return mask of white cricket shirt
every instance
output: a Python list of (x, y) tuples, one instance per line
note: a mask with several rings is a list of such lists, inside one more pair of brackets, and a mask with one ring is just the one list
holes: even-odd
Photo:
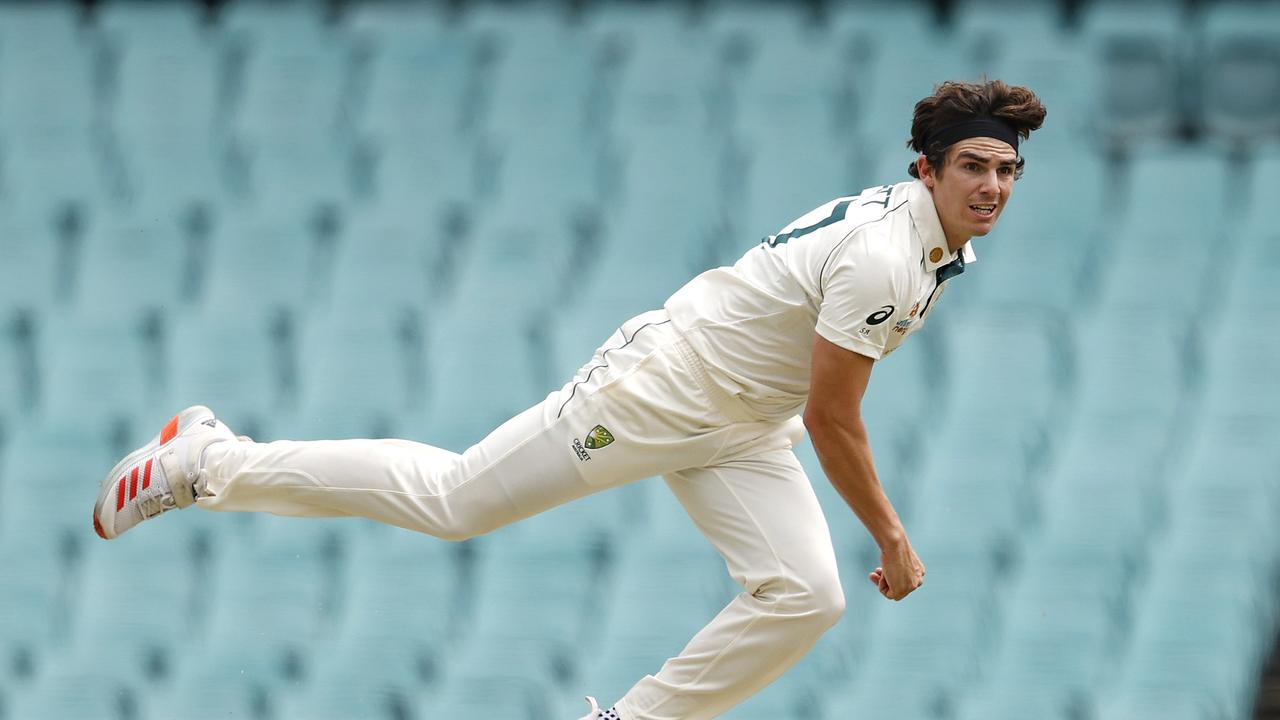
[(669, 298), (665, 305), (674, 326), (682, 332), (724, 390), (742, 399), (761, 419), (786, 419), (796, 414), (807, 400), (814, 332), (837, 345), (877, 360), (889, 354), (922, 325), (950, 279), (976, 258), (967, 243), (957, 255), (950, 252), (930, 192), (921, 180), (865, 189), (859, 195), (837, 198), (800, 217), (776, 235), (769, 236), (730, 267), (717, 268), (698, 275)]

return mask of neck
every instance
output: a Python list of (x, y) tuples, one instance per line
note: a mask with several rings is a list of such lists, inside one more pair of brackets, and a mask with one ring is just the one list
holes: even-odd
[(966, 235), (959, 233), (955, 233), (944, 229), (944, 233), (946, 238), (949, 251), (954, 254), (960, 250), (972, 237), (972, 235)]

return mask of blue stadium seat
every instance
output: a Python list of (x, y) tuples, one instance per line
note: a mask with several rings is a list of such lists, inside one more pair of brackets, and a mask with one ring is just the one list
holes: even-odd
[(83, 556), (84, 572), (77, 580), (77, 592), (71, 608), (72, 637), (66, 655), (86, 667), (95, 667), (125, 683), (141, 684), (149, 679), (165, 680), (174, 676), (179, 657), (193, 629), (192, 610), (197, 607), (196, 594), (199, 590), (193, 527), (186, 517), (173, 517), (142, 532), (128, 534), (110, 543), (94, 542)]
[(478, 4), (469, 7), (460, 19), (462, 32), (469, 33), (477, 44), (492, 53), (485, 66), (485, 81), (480, 89), (482, 117), (475, 118), (479, 126), (501, 136), (522, 138), (521, 145), (527, 143), (523, 135), (532, 130), (540, 137), (557, 131), (567, 138), (581, 143), (588, 130), (589, 104), (598, 88), (595, 49), (585, 42), (581, 29), (569, 23), (568, 14), (557, 8), (532, 4), (522, 6)]
[(12, 318), (14, 312), (35, 312), (42, 311), (65, 299), (66, 268), (62, 242), (53, 216), (40, 213), (21, 213), (7, 210), (0, 212), (0, 317)]
[(1265, 427), (1280, 419), (1274, 400), (1280, 390), (1274, 375), (1265, 371), (1280, 355), (1280, 343), (1271, 335), (1254, 331), (1255, 323), (1268, 321), (1277, 316), (1260, 309), (1256, 315), (1251, 314), (1252, 306), (1247, 310), (1230, 311), (1235, 313), (1219, 327), (1197, 339), (1198, 349), (1205, 353), (1209, 363), (1205, 380), (1206, 411), (1217, 419), (1239, 422), (1243, 418), (1245, 428), (1251, 425)]
[[(858, 117), (854, 127), (870, 148), (892, 141), (895, 146), (908, 137), (914, 104), (945, 80), (973, 80), (974, 64), (949, 37), (941, 33), (927, 4), (919, 2), (850, 2), (834, 3), (830, 20), (834, 37), (847, 44), (852, 64), (854, 103)], [(920, 47), (930, 47), (929, 53), (917, 52)]]
[(1121, 687), (1100, 696), (1094, 717), (1098, 720), (1203, 720), (1208, 717), (1216, 717), (1219, 710), (1197, 698), (1192, 698), (1180, 689), (1149, 689)]
[(419, 717), (434, 718), (461, 718), (489, 716), (507, 718), (514, 720), (539, 720), (550, 717), (548, 713), (552, 702), (543, 689), (523, 682), (496, 682), (488, 677), (458, 679), (439, 689), (421, 694), (417, 707)]
[(984, 680), (979, 697), (985, 696), (987, 704), (1003, 705), (997, 699), (1003, 693), (1010, 693), (1012, 701), (1008, 707), (1026, 706), (1030, 695), (1039, 695), (1043, 701), (1040, 705), (1062, 716), (1069, 708), (1082, 706), (1114, 671), (1117, 662), (1119, 629), (1115, 610), (1087, 597), (1063, 597), (1025, 583), (1017, 584), (1001, 610), (1003, 618), (998, 645), (991, 652), (983, 670)]
[(205, 263), (207, 281), (202, 302), (205, 308), (249, 319), (274, 319), (283, 313), (294, 316), (303, 315), (306, 307), (321, 300), (327, 288), (327, 247), (323, 246), (301, 215), (280, 215), (257, 213), (237, 213), (224, 216), (216, 226)]
[(231, 215), (246, 189), (232, 170), (230, 150), (222, 143), (206, 137), (184, 137), (180, 134), (132, 132), (125, 131), (112, 136), (112, 152), (120, 158), (121, 204), (138, 217), (176, 217), (188, 231), (203, 231), (224, 208)]
[(152, 697), (150, 704), (152, 718), (177, 715), (190, 720), (224, 720), (228, 717), (259, 719), (268, 716), (268, 704), (267, 693), (246, 679), (241, 668), (219, 668), (190, 662), (185, 671), (174, 678), (168, 689)]
[(344, 83), (350, 71), (350, 50), (333, 28), (323, 24), (322, 5), (311, 2), (260, 2), (245, 0), (229, 4), (221, 18), (225, 37), (244, 54), (244, 64), (232, 127), (236, 132), (271, 143), (287, 140), (319, 140), (336, 132), (344, 99)]
[(1179, 7), (1161, 2), (1124, 2), (1113, 0), (1092, 3), (1085, 8), (1081, 20), (1081, 31), (1095, 76), (1097, 128), (1104, 139), (1127, 142), (1171, 136), (1184, 116), (1183, 94), (1178, 91), (1182, 64), (1185, 60), (1187, 37)]
[(957, 546), (970, 549), (976, 554), (991, 554), (999, 546), (1016, 542), (1027, 523), (1034, 497), (1027, 481), (1027, 459), (1017, 453), (1004, 453), (956, 458), (949, 453), (942, 456), (935, 454), (913, 488), (908, 513), (903, 513), (911, 527), (922, 528), (941, 537), (952, 536)]
[(299, 345), (299, 354), (309, 360), (301, 371), (299, 405), (295, 436), (314, 438), (359, 437), (391, 437), (397, 415), (422, 410), (425, 400), (425, 354), (422, 318), (410, 308), (335, 307), (327, 316), (316, 317), (304, 330)]
[(169, 313), (185, 305), (190, 299), (190, 289), (198, 284), (201, 269), (194, 262), (193, 245), (178, 217), (167, 213), (156, 216), (144, 215), (105, 216), (94, 220), (88, 229), (77, 263), (78, 273), (75, 302), (76, 311), (84, 318), (92, 320), (103, 316), (140, 322)]
[(555, 222), (560, 214), (592, 208), (602, 201), (606, 186), (606, 159), (590, 142), (584, 143), (579, 132), (558, 124), (536, 125), (531, 118), (529, 126), (497, 139), (491, 147), (497, 155), (498, 167), (496, 189), (501, 205), (520, 207), (522, 213), (539, 220)]
[(1104, 315), (1081, 324), (1076, 337), (1080, 361), (1076, 383), (1078, 410), (1096, 432), (1104, 425), (1112, 432), (1134, 439), (1149, 440), (1157, 445), (1166, 438), (1164, 434), (1180, 409), (1185, 389), (1185, 355), (1182, 351), (1184, 339), (1180, 323), (1150, 318), (1136, 325), (1117, 323)]
[[(552, 377), (539, 328), (564, 293), (564, 279), (570, 271), (571, 249), (569, 239), (560, 235), (565, 225), (545, 226), (512, 210), (487, 216), (472, 232), (475, 241), (458, 269), (450, 297), (440, 305), (429, 330), (428, 348), (432, 382), (430, 406), (427, 415), (428, 441), (458, 451), (470, 445), (500, 423), (543, 398), (551, 388)], [(483, 378), (483, 389), (476, 388), (474, 378)]]
[(711, 45), (708, 52), (723, 55), (724, 84), (717, 91), (732, 128), (754, 138), (757, 144), (769, 145), (765, 138), (788, 134), (792, 137), (834, 138), (834, 131), (850, 119), (842, 102), (847, 102), (849, 85), (841, 71), (840, 44), (829, 41), (826, 27), (818, 24), (807, 8), (784, 4), (719, 2), (710, 4), (704, 21)]
[(246, 183), (247, 203), (264, 214), (289, 215), (299, 212), (311, 214), (322, 212), (327, 208), (339, 208), (349, 203), (354, 195), (355, 174), (353, 157), (345, 146), (318, 138), (301, 136), (273, 139), (261, 136), (242, 136), (237, 143), (238, 152), (246, 162)]
[(990, 64), (979, 67), (988, 77), (1030, 88), (1042, 102), (1049, 113), (1046, 124), (1032, 136), (1035, 140), (1026, 148), (1028, 157), (1044, 157), (1043, 151), (1055, 150), (1058, 156), (1069, 156), (1080, 151), (1083, 146), (1093, 147), (1097, 129), (1097, 79), (1081, 69), (1089, 55), (1082, 39), (1075, 35), (1026, 38), (1020, 41), (1015, 32), (1011, 37), (1002, 37), (1000, 43), (1011, 40)]
[(1202, 42), (1198, 58), (1200, 115), (1206, 127), (1217, 136), (1240, 142), (1252, 142), (1258, 135), (1280, 131), (1280, 60), (1272, 51), (1280, 40), (1280, 7), (1272, 3), (1249, 3), (1236, 1), (1212, 3), (1204, 8)]
[[(4, 562), (6, 581), (0, 588), (0, 676), (15, 686), (28, 681), (43, 670), (48, 655), (67, 641), (66, 623), (67, 599), (62, 590), (68, 570), (67, 544), (51, 542), (35, 533), (30, 533), (7, 514), (0, 518), (0, 562)], [(21, 481), (22, 475), (14, 476), (6, 467), (3, 490), (6, 498), (13, 493), (14, 484)]]
[(411, 695), (387, 682), (381, 673), (370, 672), (369, 665), (362, 668), (350, 667), (345, 675), (321, 676), (289, 693), (278, 693), (272, 716), (284, 720), (344, 720), (357, 717), (373, 720), (392, 720), (411, 716), (413, 699)]
[(173, 316), (166, 335), (166, 350), (170, 363), (170, 380), (164, 406), (173, 412), (190, 405), (201, 404), (211, 407), (235, 432), (258, 438), (271, 426), (292, 399), (282, 381), (288, 359), (281, 357), (280, 339), (273, 334), (271, 324), (261, 318), (243, 318), (234, 314), (215, 312), (189, 312)]
[[(163, 367), (157, 338), (136, 318), (120, 316), (87, 317), (79, 314), (60, 313), (41, 322), (38, 338), (41, 398), (38, 417), (45, 421), (104, 432), (111, 428), (121, 428), (132, 438), (142, 437), (139, 428), (130, 426), (139, 419), (151, 417), (156, 402), (160, 400), (162, 387), (156, 380), (163, 377)], [(152, 435), (148, 425), (146, 437)]]
[(1210, 150), (1197, 149), (1187, 152), (1151, 153), (1133, 161), (1129, 201), (1108, 246), (1100, 304), (1120, 312), (1150, 312), (1175, 319), (1190, 316), (1201, 310), (1221, 264), (1214, 262), (1228, 238), (1228, 197), (1234, 185), (1225, 158)]
[(588, 534), (573, 528), (561, 528), (562, 533), (543, 532), (533, 535), (531, 526), (550, 524), (548, 520), (533, 518), (485, 540), (477, 569), (475, 601), (471, 607), (472, 643), (529, 648), (552, 676), (572, 672), (583, 643), (592, 641), (587, 634), (592, 609), (603, 601), (598, 580), (603, 548)]
[(447, 235), (441, 219), (427, 212), (420, 212), (416, 217), (397, 217), (371, 212), (355, 216), (343, 227), (343, 238), (334, 261), (335, 270), (328, 303), (333, 310), (364, 308), (381, 310), (412, 309), (425, 316), (429, 314), (434, 300), (443, 295), (446, 276), (455, 241)]
[[(56, 544), (70, 538), (76, 541), (87, 541), (93, 538), (88, 513), (97, 494), (99, 482), (115, 462), (120, 438), (109, 436), (108, 428), (73, 418), (66, 422), (56, 423), (37, 421), (21, 425), (6, 438), (2, 472), (5, 501), (0, 507), (0, 533), (5, 537), (29, 537)], [(68, 502), (67, 498), (79, 498), (78, 502)]]
[[(951, 31), (960, 41), (972, 40), (976, 44), (988, 46), (978, 52), (1003, 53), (1023, 44), (1028, 47), (1060, 41), (1066, 30), (1061, 8), (1054, 0), (1033, 0), (1029, 2), (1016, 0), (960, 0), (954, 9), (951, 19)], [(1001, 25), (1016, 29), (1013, 32), (1000, 32)]]
[(1225, 289), (1234, 312), (1264, 312), (1272, 316), (1280, 314), (1280, 295), (1272, 281), (1276, 272), (1274, 255), (1275, 227), (1270, 218), (1270, 192), (1280, 181), (1280, 144), (1274, 143), (1260, 147), (1247, 175), (1248, 196), (1238, 227), (1238, 241), (1235, 246), (1234, 261), (1226, 277)]
[(353, 125), (364, 133), (375, 136), (396, 147), (407, 148), (438, 137), (446, 147), (471, 130), (471, 114), (475, 106), (478, 47), (471, 36), (444, 25), (436, 8), (428, 5), (397, 3), (362, 3), (352, 8), (348, 23), (352, 37), (367, 49), (369, 57), (365, 76), (367, 87), (352, 99)]
[(137, 690), (135, 685), (122, 682), (99, 667), (72, 666), (52, 669), (24, 692), (15, 693), (7, 707), (7, 716), (21, 718), (56, 717), (74, 717), (89, 720), (128, 720), (147, 717), (147, 696)]
[(1042, 495), (1043, 521), (1052, 526), (1059, 525), (1082, 528), (1113, 528), (1120, 531), (1121, 542), (1140, 545), (1149, 539), (1158, 523), (1161, 494), (1158, 459), (1147, 456), (1131, 448), (1118, 457), (1099, 452), (1099, 448), (1084, 448), (1076, 445), (1064, 453)]
[(1216, 604), (1193, 604), (1164, 598), (1154, 603), (1148, 603), (1138, 611), (1134, 640), (1119, 680), (1121, 686), (1140, 690), (1164, 692), (1213, 707), (1218, 714), (1227, 717), (1246, 717), (1253, 705), (1265, 655), (1261, 656), (1246, 644), (1259, 637), (1258, 629), (1237, 617), (1221, 614)]
[(474, 205), (478, 212), (482, 202), (493, 194), (492, 152), (468, 141), (447, 139), (444, 135), (432, 133), (412, 142), (397, 141), (389, 136), (377, 136), (371, 141), (374, 149), (368, 174), (370, 202), (367, 214), (391, 221), (411, 220), (420, 223), (422, 216), (438, 216), (453, 208)]
[(354, 36), (366, 36), (373, 38), (388, 36), (398, 39), (435, 41), (437, 35), (448, 29), (448, 18), (441, 7), (427, 4), (401, 2), (397, 0), (372, 0), (348, 7), (342, 18), (347, 31)]
[(344, 576), (340, 620), (334, 628), (332, 642), (311, 656), (316, 678), (355, 673), (374, 664), (385, 668), (384, 680), (409, 694), (439, 681), (449, 668), (448, 657), (468, 628), (466, 609), (472, 604), (461, 546), (445, 543), (434, 538), (394, 528), (372, 526), (351, 534), (343, 555)]
[(86, 130), (99, 115), (98, 89), (93, 72), (97, 47), (79, 24), (79, 8), (71, 2), (5, 4), (0, 10), (0, 51), (3, 55), (3, 70), (0, 75), (0, 128), (28, 141), (38, 137), (51, 138), (62, 137)]
[[(238, 668), (255, 681), (268, 687), (300, 680), (307, 673), (313, 648), (329, 634), (334, 608), (325, 562), (312, 530), (300, 527), (301, 520), (288, 519), (290, 528), (297, 528), (306, 542), (287, 543), (278, 531), (269, 539), (232, 538), (230, 542), (220, 544), (211, 571), (202, 642), (188, 644), (183, 661)], [(311, 526), (331, 525), (310, 521)]]
[(4, 163), (0, 177), (4, 181), (3, 198), (7, 210), (22, 216), (66, 218), (70, 212), (82, 225), (93, 207), (105, 205), (111, 200), (100, 146), (85, 132), (74, 130), (63, 134), (44, 136), (35, 136), (13, 132), (0, 135), (0, 156)]
[(994, 566), (989, 559), (947, 546), (946, 538), (936, 535), (930, 537), (923, 534), (913, 537), (913, 544), (928, 569), (927, 584), (901, 604), (878, 602), (876, 611), (863, 621), (872, 623), (865, 641), (865, 653), (853, 678), (852, 688), (873, 687), (883, 681), (886, 687), (918, 687), (922, 697), (935, 693), (948, 694), (975, 677), (981, 652), (990, 644), (993, 627), (998, 620), (993, 614), (991, 591)]
[(159, 5), (139, 0), (115, 0), (103, 4), (96, 18), (104, 40), (113, 55), (114, 92), (108, 109), (111, 125), (131, 138), (144, 139), (159, 134), (180, 137), (190, 141), (210, 140), (227, 110), (220, 105), (218, 56), (211, 32), (201, 24), (200, 7), (190, 4)]
[[(0, 313), (0, 344), (0, 433), (8, 431), (21, 415), (29, 411), (34, 401), (34, 374), (29, 362), (30, 343), (20, 340), (17, 332), (18, 324), (17, 318), (12, 317), (5, 321), (5, 313)], [(0, 434), (1, 443), (4, 436)]]
[(1143, 561), (1142, 548), (1121, 546), (1110, 537), (1071, 535), (1069, 527), (1058, 531), (1051, 529), (1026, 539), (1019, 554), (1017, 581), (1026, 603), (1066, 608), (1076, 611), (1093, 609), (1108, 612), (1112, 622), (1119, 622), (1126, 607)]
[[(1206, 421), (1192, 440), (1181, 447), (1176, 464), (1161, 482), (1168, 495), (1169, 512), (1182, 517), (1185, 530), (1212, 532), (1215, 525), (1224, 530), (1228, 523), (1238, 523), (1240, 532), (1228, 535), (1245, 535), (1261, 544), (1253, 554), (1258, 559), (1269, 558), (1273, 562), (1280, 551), (1280, 542), (1270, 547), (1267, 542), (1279, 541), (1270, 525), (1258, 521), (1280, 502), (1280, 486), (1274, 482), (1274, 436), (1277, 418), (1257, 416), (1246, 411), (1230, 414), (1234, 409), (1228, 401), (1228, 410), (1214, 409), (1205, 413)], [(1230, 473), (1223, 474), (1223, 456), (1230, 458)], [(1203, 517), (1196, 506), (1205, 502)]]
[[(1066, 374), (1051, 316), (1033, 311), (1009, 308), (946, 318), (945, 338), (947, 363), (958, 382), (952, 384), (953, 391), (950, 400), (956, 407), (965, 408), (965, 423), (1003, 429), (1016, 436), (1033, 432), (1051, 419), (1063, 402)], [(993, 393), (991, 388), (1011, 388), (1015, 392)], [(1007, 348), (1017, 348), (1017, 353), (1010, 353)]]
[(1040, 688), (1009, 684), (992, 684), (984, 685), (968, 693), (959, 701), (954, 716), (958, 720), (1018, 720), (1029, 717), (1042, 718), (1046, 720), (1066, 720), (1080, 715), (1088, 705), (1078, 700), (1064, 700), (1058, 694), (1046, 693)]
[[(894, 2), (890, 0), (839, 0), (830, 4), (830, 21), (835, 42), (854, 42), (855, 57), (860, 64), (868, 59), (865, 55), (874, 55), (892, 44), (900, 43), (917, 47), (936, 44), (942, 37), (932, 10), (927, 3), (916, 0), (905, 2)], [(860, 79), (864, 77), (864, 69), (855, 67)]]
[[(428, 337), (429, 399), (426, 411), (420, 415), (412, 414), (403, 419), (409, 437), (419, 438), (433, 445), (460, 452), (481, 439), (500, 424), (543, 399), (551, 387), (539, 380), (538, 371), (541, 363), (528, 336), (528, 324), (522, 314), (514, 317), (497, 317), (496, 321), (477, 324), (476, 317), (496, 317), (469, 312), (443, 318), (431, 324)], [(515, 309), (497, 309), (497, 313), (516, 313)]]
[(629, 139), (644, 135), (660, 135), (675, 131), (707, 131), (711, 116), (711, 99), (716, 83), (716, 59), (713, 54), (702, 50), (688, 12), (680, 8), (631, 2), (603, 5), (595, 9), (584, 18), (587, 35), (609, 52), (621, 56), (621, 64), (609, 90), (610, 126), (623, 138)]

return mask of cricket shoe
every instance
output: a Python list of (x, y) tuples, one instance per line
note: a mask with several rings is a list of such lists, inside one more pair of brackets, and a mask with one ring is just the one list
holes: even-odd
[(590, 709), (587, 715), (579, 720), (621, 720), (613, 709), (605, 711), (600, 709), (597, 702), (593, 697), (587, 696), (586, 699), (590, 705)]
[(195, 483), (199, 479), (200, 467), (205, 449), (214, 442), (237, 439), (235, 435), (206, 407), (197, 405), (188, 408), (173, 417), (151, 441), (129, 454), (115, 466), (102, 482), (93, 517), (94, 530), (102, 539), (114, 539), (141, 522), (173, 509), (187, 507), (195, 503)]

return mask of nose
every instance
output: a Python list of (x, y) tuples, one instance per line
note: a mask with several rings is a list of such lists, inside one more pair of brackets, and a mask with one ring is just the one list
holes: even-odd
[(987, 194), (997, 196), (999, 195), (1000, 185), (998, 174), (998, 170), (993, 169), (983, 174), (980, 190), (984, 195)]

